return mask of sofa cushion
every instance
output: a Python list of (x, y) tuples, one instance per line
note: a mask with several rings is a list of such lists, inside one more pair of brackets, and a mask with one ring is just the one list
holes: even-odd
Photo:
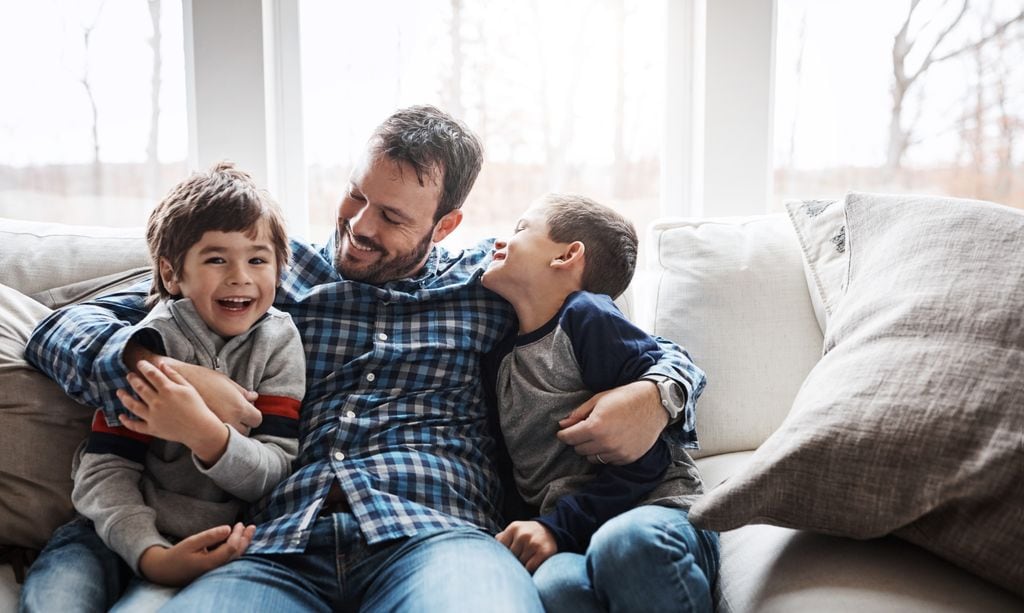
[(52, 530), (72, 517), (70, 468), (73, 452), (88, 433), (92, 411), (68, 398), (60, 387), (25, 362), (23, 355), (24, 344), (36, 323), (50, 312), (48, 308), (10, 288), (0, 285), (0, 309), (5, 315), (0, 321), (0, 421), (0, 544), (39, 548), (44, 544)]
[(768, 215), (745, 218), (665, 220), (653, 226), (652, 244), (656, 250), (653, 260), (658, 271), (652, 331), (685, 347), (695, 361), (708, 375), (708, 385), (701, 397), (697, 413), (697, 428), (701, 451), (691, 452), (694, 457), (755, 449), (782, 423), (804, 378), (821, 355), (822, 337), (814, 318), (796, 236), (783, 215)]
[(16, 289), (27, 295), (97, 277), (149, 265), (148, 253), (142, 228), (113, 228), (15, 220), (3, 218), (0, 222), (0, 284)]
[(846, 292), (835, 306), (824, 342), (827, 353), (808, 376), (785, 423), (755, 453), (746, 468), (694, 505), (690, 516), (702, 526), (725, 531), (748, 523), (766, 523), (858, 538), (873, 538), (893, 533), (994, 582), (1024, 595), (1024, 489), (1021, 478), (1024, 455), (1024, 268), (1024, 213), (997, 205), (963, 200), (850, 194), (845, 198), (849, 272)]

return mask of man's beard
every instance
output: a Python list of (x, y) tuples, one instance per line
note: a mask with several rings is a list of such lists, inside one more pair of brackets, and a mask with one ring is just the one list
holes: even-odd
[(379, 285), (387, 282), (412, 276), (419, 268), (432, 245), (433, 227), (411, 251), (397, 256), (389, 253), (378, 243), (365, 237), (358, 237), (359, 246), (372, 248), (376, 252), (382, 254), (381, 258), (365, 268), (347, 267), (342, 254), (343, 240), (349, 240), (349, 249), (356, 249), (351, 244), (352, 233), (349, 222), (346, 220), (339, 233), (334, 261), (335, 267), (345, 279), (359, 281), (370, 284)]

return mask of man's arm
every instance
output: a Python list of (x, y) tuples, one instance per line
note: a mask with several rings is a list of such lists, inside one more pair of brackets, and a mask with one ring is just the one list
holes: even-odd
[[(652, 446), (664, 429), (671, 442), (685, 446), (696, 446), (695, 419), (696, 402), (705, 385), (706, 377), (682, 348), (664, 339), (652, 337), (621, 316), (610, 316), (606, 313), (604, 317), (584, 317), (576, 320), (580, 330), (572, 332), (577, 359), (584, 371), (584, 380), (591, 379), (590, 388), (600, 392), (581, 405), (560, 422), (559, 440), (576, 448), (576, 452), (596, 462), (626, 464), (637, 460)], [(642, 378), (650, 375), (665, 375), (680, 384), (685, 394), (685, 402), (678, 421), (667, 428), (669, 417), (655, 383)], [(614, 355), (617, 346), (626, 356), (620, 359), (608, 360), (605, 356)], [(596, 385), (599, 380), (612, 383), (603, 387)], [(608, 339), (618, 339), (617, 343), (609, 344)]]
[[(108, 425), (119, 426), (117, 415), (127, 411), (115, 393), (120, 389), (128, 389), (127, 373), (134, 369), (140, 358), (148, 358), (160, 361), (166, 359), (147, 348), (148, 344), (140, 341), (147, 335), (146, 331), (137, 327), (148, 312), (145, 303), (149, 282), (145, 281), (127, 290), (92, 301), (59, 309), (43, 320), (32, 333), (25, 351), (27, 361), (59, 384), (73, 398), (84, 405), (103, 408)], [(241, 392), (239, 387), (222, 374), (172, 360), (171, 365), (180, 366), (183, 376), (193, 384), (207, 403), (222, 420), (245, 432), (260, 422), (259, 413), (248, 399)]]

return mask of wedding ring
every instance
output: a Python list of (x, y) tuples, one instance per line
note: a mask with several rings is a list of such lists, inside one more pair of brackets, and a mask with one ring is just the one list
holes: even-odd
[(603, 464), (607, 464), (607, 463), (599, 454), (595, 454), (596, 459), (601, 463)]

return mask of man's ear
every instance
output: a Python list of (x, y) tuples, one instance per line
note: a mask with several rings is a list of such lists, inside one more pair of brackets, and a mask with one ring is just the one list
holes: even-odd
[(160, 276), (164, 286), (171, 295), (178, 295), (180, 292), (179, 284), (170, 262), (167, 258), (161, 256), (159, 259), (159, 266)]
[(552, 260), (551, 266), (555, 268), (561, 268), (566, 269), (584, 265), (585, 245), (580, 241), (572, 241), (563, 251), (560, 255)]
[(463, 217), (461, 209), (455, 209), (444, 215), (435, 225), (432, 238), (432, 242), (437, 243), (441, 241), (459, 226)]

